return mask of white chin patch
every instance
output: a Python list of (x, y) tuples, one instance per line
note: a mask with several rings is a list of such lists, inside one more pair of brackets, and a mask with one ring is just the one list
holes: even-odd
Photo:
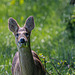
[(18, 43), (18, 47), (20, 48), (23, 47), (27, 47), (27, 44), (22, 43)]

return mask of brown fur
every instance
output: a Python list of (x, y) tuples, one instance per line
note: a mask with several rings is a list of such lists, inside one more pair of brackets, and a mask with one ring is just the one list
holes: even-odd
[[(16, 69), (19, 72), (19, 75), (21, 75), (21, 68), (20, 68), (20, 62), (19, 62), (19, 52), (16, 52), (15, 56), (14, 55), (13, 62), (12, 62), (12, 75), (14, 75)], [(38, 69), (42, 69), (43, 70), (43, 75), (45, 75), (45, 70), (37, 54), (32, 50), (32, 55), (33, 55), (34, 63), (35, 63), (36, 68), (38, 70)], [(36, 75), (36, 74), (33, 74)], [(36, 72), (35, 73), (36, 73)]]

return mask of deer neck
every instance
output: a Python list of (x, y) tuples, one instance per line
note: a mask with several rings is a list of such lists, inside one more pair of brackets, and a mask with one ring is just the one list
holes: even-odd
[(29, 47), (22, 48), (18, 48), (19, 54), (20, 65), (21, 69), (22, 75), (34, 75), (34, 64), (33, 57), (31, 51), (30, 45), (29, 43)]

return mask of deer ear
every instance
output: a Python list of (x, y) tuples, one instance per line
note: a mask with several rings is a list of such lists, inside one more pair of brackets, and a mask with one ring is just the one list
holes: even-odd
[(8, 24), (10, 31), (15, 32), (17, 32), (19, 28), (18, 24), (17, 23), (13, 18), (9, 18), (8, 20)]
[(26, 23), (24, 27), (26, 28), (28, 32), (32, 32), (30, 31), (34, 28), (35, 24), (34, 26), (34, 20), (33, 16), (32, 16), (28, 17), (28, 19), (26, 21)]

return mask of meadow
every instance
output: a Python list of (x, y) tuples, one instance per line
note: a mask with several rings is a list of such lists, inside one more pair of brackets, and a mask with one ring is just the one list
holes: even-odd
[[(17, 47), (15, 43), (15, 38), (13, 34), (9, 31), (8, 26), (8, 19), (11, 17), (13, 17), (18, 23), (21, 27), (23, 26), (26, 20), (29, 16), (33, 16), (34, 17), (35, 27), (31, 34), (31, 46), (32, 50), (33, 50), (39, 55), (40, 59), (42, 62), (45, 68), (50, 75), (75, 75), (75, 39), (73, 38), (69, 38), (69, 32), (66, 30), (67, 26), (67, 22), (73, 13), (72, 17), (73, 15), (75, 18), (75, 8), (74, 6), (69, 4), (70, 0), (0, 0), (0, 75), (12, 75), (11, 73), (11, 69), (13, 58), (15, 54), (17, 51)], [(75, 19), (74, 20), (75, 22)]]

